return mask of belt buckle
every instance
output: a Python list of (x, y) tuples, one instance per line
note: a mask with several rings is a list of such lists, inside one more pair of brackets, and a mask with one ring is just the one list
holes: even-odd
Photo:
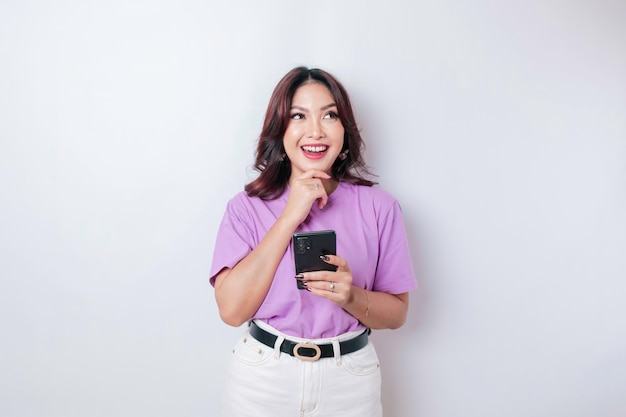
[[(310, 362), (317, 361), (321, 356), (321, 349), (316, 344), (308, 343), (297, 343), (293, 349), (293, 353), (294, 357), (303, 361), (312, 361)], [(315, 356), (304, 356), (299, 353), (299, 349), (311, 349), (315, 351)]]

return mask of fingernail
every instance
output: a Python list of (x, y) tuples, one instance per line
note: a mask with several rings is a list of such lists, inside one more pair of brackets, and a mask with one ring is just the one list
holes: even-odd
[(298, 279), (303, 279), (304, 277), (304, 275), (302, 274), (299, 274), (295, 275), (295, 278)]
[(320, 258), (325, 261), (327, 262), (331, 259), (326, 255), (321, 255)]

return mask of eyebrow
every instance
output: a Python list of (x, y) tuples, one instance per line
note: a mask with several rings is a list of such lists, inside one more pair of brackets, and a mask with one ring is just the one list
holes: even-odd
[[(337, 107), (336, 103), (333, 102), (322, 107), (319, 109), (322, 111), (335, 107)], [(290, 110), (294, 110), (294, 109), (302, 111), (309, 111), (308, 109), (300, 106), (292, 106)]]

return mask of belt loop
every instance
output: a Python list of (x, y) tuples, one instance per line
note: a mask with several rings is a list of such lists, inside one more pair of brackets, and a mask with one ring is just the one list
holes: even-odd
[(335, 357), (337, 366), (341, 366), (342, 362), (341, 357), (341, 352), (340, 345), (338, 339), (334, 338), (333, 337), (332, 341), (334, 357)]
[(281, 352), (280, 348), (285, 339), (284, 335), (281, 333), (277, 335), (277, 338), (274, 345), (274, 355), (275, 359), (279, 359)]

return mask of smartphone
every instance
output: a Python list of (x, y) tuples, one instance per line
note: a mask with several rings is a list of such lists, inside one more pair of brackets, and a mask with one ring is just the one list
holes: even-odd
[[(336, 255), (336, 235), (334, 230), (323, 230), (325, 231), (304, 232), (294, 233), (292, 239), (296, 274), (306, 272), (324, 270), (333, 271), (337, 271), (337, 266), (326, 263), (320, 257), (323, 255)], [(297, 280), (298, 289), (306, 289), (301, 285), (301, 281)]]

